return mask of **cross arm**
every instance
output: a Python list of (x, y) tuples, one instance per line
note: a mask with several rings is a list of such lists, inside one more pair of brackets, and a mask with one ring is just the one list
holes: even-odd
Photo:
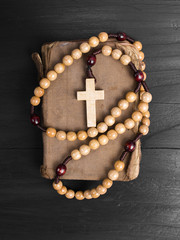
[(77, 100), (86, 100), (87, 98), (86, 91), (81, 91), (77, 92)]
[(95, 99), (98, 100), (104, 100), (104, 90), (97, 90), (95, 93)]

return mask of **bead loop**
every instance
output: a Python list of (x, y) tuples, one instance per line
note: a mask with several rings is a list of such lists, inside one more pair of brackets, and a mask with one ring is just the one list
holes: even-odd
[[(69, 55), (65, 55), (62, 60), (62, 63), (57, 63), (54, 67), (54, 69), (48, 71), (45, 78), (42, 78), (39, 83), (39, 86), (35, 88), (34, 93), (30, 101), (31, 103), (31, 123), (46, 133), (47, 136), (52, 138), (56, 137), (57, 140), (62, 141), (66, 140), (71, 141), (77, 140), (82, 141), (86, 140), (88, 136), (93, 139), (89, 140), (89, 144), (82, 144), (79, 148), (72, 151), (70, 156), (66, 157), (62, 163), (57, 166), (55, 179), (53, 183), (53, 187), (59, 195), (64, 195), (69, 199), (73, 199), (74, 197), (78, 200), (89, 199), (95, 199), (105, 194), (112, 185), (113, 181), (117, 180), (119, 176), (119, 172), (125, 168), (124, 158), (135, 150), (136, 142), (143, 136), (149, 132), (150, 119), (149, 121), (150, 114), (148, 110), (149, 104), (152, 100), (152, 96), (149, 92), (149, 89), (145, 81), (146, 80), (145, 67), (145, 63), (141, 61), (145, 58), (142, 50), (142, 42), (136, 41), (123, 32), (120, 32), (116, 34), (111, 33), (101, 32), (98, 37), (94, 36), (91, 37), (88, 42), (84, 42), (80, 44), (79, 48), (74, 49)], [(81, 59), (83, 53), (88, 53), (91, 48), (96, 48), (100, 42), (105, 43), (110, 38), (116, 38), (119, 42), (128, 41), (132, 47), (139, 52), (138, 58), (141, 62), (138, 70), (132, 61), (131, 56), (122, 53), (121, 49), (112, 49), (112, 46), (104, 45), (101, 49), (97, 49), (87, 57), (87, 77), (96, 79), (91, 68), (96, 64), (96, 55), (101, 53), (105, 56), (112, 56), (114, 60), (119, 60), (124, 65), (128, 65), (133, 71), (135, 81), (137, 81), (136, 89), (127, 93), (125, 99), (121, 99), (118, 103), (118, 106), (112, 107), (110, 114), (104, 118), (104, 122), (100, 122), (97, 126), (97, 128), (93, 127), (88, 129), (87, 131), (81, 130), (77, 133), (73, 131), (66, 132), (62, 130), (57, 131), (55, 128), (49, 127), (46, 129), (40, 125), (40, 117), (35, 114), (34, 107), (39, 105), (44, 94), (44, 90), (49, 88), (51, 83), (56, 80), (58, 75), (65, 71), (65, 68), (71, 66), (75, 60)], [(60, 177), (66, 173), (67, 168), (66, 166), (69, 161), (74, 160), (78, 160), (101, 146), (108, 144), (109, 140), (115, 140), (118, 136), (118, 134), (123, 134), (127, 130), (134, 129), (135, 124), (141, 123), (139, 127), (139, 132), (134, 140), (130, 140), (125, 144), (124, 149), (119, 159), (114, 164), (114, 169), (111, 169), (108, 173), (108, 177), (101, 182), (103, 183), (94, 188), (83, 192), (79, 191), (75, 192), (71, 189), (67, 189), (60, 180)], [(138, 112), (137, 110), (132, 113), (131, 118), (127, 118), (123, 123), (118, 123), (113, 127), (118, 117), (120, 117), (121, 113), (127, 109), (129, 105), (137, 100), (137, 94), (140, 90), (140, 97), (141, 101), (138, 105)], [(112, 129), (108, 130), (109, 126)], [(102, 134), (99, 137), (98, 134)]]

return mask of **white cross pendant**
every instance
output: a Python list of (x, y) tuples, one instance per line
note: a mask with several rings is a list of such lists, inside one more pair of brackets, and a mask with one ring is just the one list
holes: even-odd
[(96, 100), (103, 100), (104, 98), (104, 90), (95, 90), (95, 79), (93, 78), (87, 78), (86, 81), (86, 91), (78, 91), (77, 94), (77, 99), (78, 101), (83, 100), (87, 101), (86, 102), (86, 109), (87, 123), (87, 127), (96, 127)]

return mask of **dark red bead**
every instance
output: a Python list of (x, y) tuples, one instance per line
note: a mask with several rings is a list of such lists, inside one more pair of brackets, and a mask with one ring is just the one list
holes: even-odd
[(133, 152), (135, 149), (135, 145), (136, 147), (135, 142), (131, 141), (128, 141), (125, 146), (125, 150), (129, 152)]
[(36, 126), (40, 124), (40, 117), (38, 115), (34, 114), (30, 116), (32, 117), (30, 118), (31, 122), (34, 126)]
[(56, 172), (57, 176), (61, 176), (65, 174), (66, 172), (66, 165), (62, 164), (59, 164), (56, 169)]
[(142, 71), (138, 70), (134, 75), (136, 81), (139, 82), (143, 81), (144, 77), (144, 75)]
[(96, 62), (96, 56), (94, 55), (92, 55), (87, 58), (87, 62), (88, 66), (93, 66)]
[(118, 41), (122, 41), (126, 40), (127, 36), (124, 32), (121, 32), (117, 34), (117, 39)]

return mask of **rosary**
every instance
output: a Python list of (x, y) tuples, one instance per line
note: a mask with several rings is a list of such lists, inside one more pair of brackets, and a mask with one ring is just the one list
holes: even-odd
[[(66, 140), (71, 141), (79, 140), (82, 141), (88, 138), (91, 138), (88, 145), (85, 144), (81, 145), (79, 149), (74, 149), (66, 159), (56, 167), (56, 176), (53, 182), (53, 187), (59, 195), (64, 195), (69, 199), (73, 199), (74, 197), (78, 200), (97, 198), (101, 195), (105, 194), (112, 185), (114, 180), (117, 180), (119, 176), (119, 172), (125, 168), (124, 160), (127, 155), (135, 150), (136, 143), (143, 135), (147, 135), (149, 131), (150, 119), (149, 121), (150, 114), (148, 110), (149, 108), (149, 104), (152, 100), (152, 96), (145, 81), (146, 75), (144, 71), (145, 67), (145, 63), (143, 62), (144, 55), (141, 42), (134, 40), (123, 32), (115, 34), (108, 34), (105, 32), (101, 32), (98, 37), (94, 36), (90, 38), (88, 42), (84, 42), (80, 44), (79, 49), (74, 49), (71, 53), (71, 55), (65, 55), (62, 60), (62, 63), (58, 63), (54, 66), (54, 70), (47, 71), (46, 78), (40, 79), (39, 86), (34, 89), (34, 96), (30, 99), (31, 107), (31, 123), (36, 126), (45, 133), (48, 137), (52, 138), (56, 137), (57, 141), (62, 141)], [(49, 88), (51, 83), (57, 78), (57, 74), (61, 74), (65, 69), (67, 67), (73, 64), (73, 61), (81, 58), (83, 53), (89, 53), (90, 49), (98, 46), (100, 42), (105, 43), (110, 38), (114, 38), (121, 42), (127, 40), (138, 52), (138, 58), (141, 63), (140, 69), (137, 69), (130, 56), (124, 53), (119, 49), (113, 49), (109, 45), (104, 45), (101, 49), (95, 50), (92, 54), (87, 57), (87, 70), (86, 91), (77, 91), (77, 101), (86, 101), (86, 110), (88, 131), (83, 130), (76, 132), (70, 131), (66, 132), (62, 130), (57, 130), (52, 127), (44, 128), (40, 123), (40, 117), (35, 112), (35, 106), (39, 106), (41, 99), (40, 99), (44, 94), (44, 90)], [(73, 192), (75, 190), (67, 189), (59, 178), (66, 173), (67, 168), (66, 166), (68, 162), (72, 160), (76, 161), (102, 146), (107, 144), (111, 140), (115, 140), (119, 134), (123, 134), (127, 130), (133, 129), (136, 123), (139, 123), (138, 133), (134, 140), (130, 140), (125, 144), (124, 149), (120, 157), (114, 164), (114, 169), (112, 169), (108, 172), (108, 176), (102, 182), (102, 184), (90, 190)], [(96, 128), (96, 100), (100, 100), (104, 99), (104, 90), (95, 90), (95, 85), (96, 79), (91, 68), (96, 64), (96, 55), (101, 54), (105, 56), (112, 56), (113, 59), (118, 60), (124, 65), (128, 66), (132, 69), (132, 73), (137, 84), (136, 88), (132, 91), (126, 93), (125, 98), (119, 100), (118, 105), (112, 108), (110, 114), (105, 117), (103, 122), (98, 123)], [(120, 116), (122, 111), (124, 111), (128, 108), (130, 104), (136, 101), (138, 96), (140, 97), (140, 101), (138, 105), (138, 109), (132, 113), (131, 117), (126, 119), (123, 123), (117, 123), (115, 126), (116, 118)], [(114, 126), (113, 129), (108, 130), (108, 128)]]

